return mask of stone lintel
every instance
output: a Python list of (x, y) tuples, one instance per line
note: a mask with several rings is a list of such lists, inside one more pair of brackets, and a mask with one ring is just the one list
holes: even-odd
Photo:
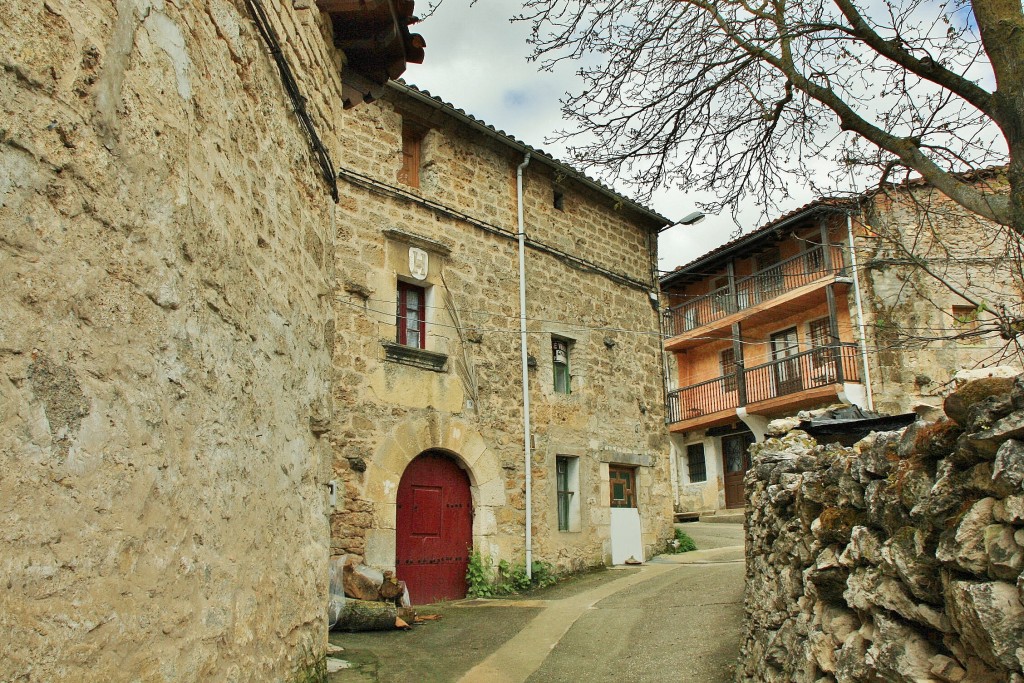
[(646, 454), (628, 453), (606, 450), (599, 453), (600, 462), (609, 463), (631, 465), (646, 467), (653, 467), (657, 462), (657, 456)]
[(425, 250), (447, 256), (451, 254), (451, 248), (441, 242), (393, 228), (387, 228), (382, 231), (385, 237), (394, 241), (402, 242)]

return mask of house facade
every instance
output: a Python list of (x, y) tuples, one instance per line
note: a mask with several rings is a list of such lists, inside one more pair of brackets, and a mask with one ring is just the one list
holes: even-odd
[(657, 229), (671, 222), (426, 93), (402, 84), (391, 84), (374, 103), (348, 112), (344, 128), (351, 154), (338, 166), (344, 219), (338, 221), (335, 306), (336, 419), (329, 435), (334, 454), (334, 475), (341, 484), (332, 523), (332, 553), (348, 553), (408, 581), (414, 603), (465, 595), (465, 566), (471, 552), (512, 564), (543, 560), (563, 570), (647, 557), (670, 536), (672, 492), (663, 406), (651, 397), (661, 392), (656, 279), (653, 268)]
[(929, 186), (919, 182), (846, 200), (822, 199), (786, 215), (707, 254), (663, 277), (660, 283), (669, 303), (664, 346), (671, 369), (667, 404), (678, 512), (705, 513), (743, 507), (743, 476), (749, 465), (747, 445), (763, 438), (768, 421), (808, 409), (843, 403), (887, 414), (925, 412), (941, 403), (943, 389), (959, 368), (1020, 362), (1007, 354), (989, 310), (1020, 307), (1021, 279), (1009, 252), (1012, 242), (1001, 228), (964, 213)]

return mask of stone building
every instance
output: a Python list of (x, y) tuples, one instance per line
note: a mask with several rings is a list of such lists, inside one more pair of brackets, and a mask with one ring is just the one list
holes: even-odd
[[(331, 419), (334, 226), (342, 221), (311, 147), (310, 130), (335, 160), (350, 153), (340, 135), (343, 102), (355, 103), (402, 67), (419, 49), (398, 6), (386, 0), (357, 5), (325, 1), (325, 15), (307, 2), (49, 0), (0, 2), (0, 394), (0, 575), (0, 681), (287, 680), (324, 657), (329, 539), (328, 488), (331, 449), (321, 435)], [(331, 31), (351, 24), (382, 33), (381, 52), (352, 50), (341, 82), (342, 57)], [(271, 31), (261, 35), (246, 8), (257, 6)], [(283, 85), (282, 64), (294, 78), (291, 94)], [(277, 63), (265, 38), (281, 43)]]
[[(392, 82), (374, 103), (346, 113), (342, 135), (348, 154), (339, 167), (342, 212), (336, 241), (335, 403), (339, 410), (330, 435), (336, 476), (342, 484), (332, 522), (332, 552), (351, 554), (380, 569), (393, 569), (410, 583), (413, 602), (463, 595), (466, 560), (472, 548), (497, 561), (523, 564), (528, 556), (566, 570), (648, 556), (671, 535), (671, 485), (662, 400), (656, 282), (653, 269), (657, 231), (670, 221), (590, 180), (573, 169), (413, 87)], [(520, 283), (525, 293), (527, 359), (520, 352)], [(520, 280), (518, 235), (521, 210), (525, 279)], [(529, 427), (524, 424), (523, 376), (529, 384)]]
[[(762, 438), (768, 420), (840, 402), (887, 414), (933, 411), (957, 369), (1021, 362), (1008, 357), (996, 312), (1019, 318), (1023, 287), (1019, 260), (1005, 230), (967, 213), (927, 184), (916, 182), (846, 200), (822, 199), (772, 221), (661, 278), (661, 286), (670, 303), (665, 349), (671, 356), (675, 386), (668, 393), (668, 418), (673, 446), (677, 511), (705, 513), (744, 506), (743, 476), (750, 463), (746, 447)], [(1002, 180), (997, 170), (975, 173), (976, 180), (998, 192)]]

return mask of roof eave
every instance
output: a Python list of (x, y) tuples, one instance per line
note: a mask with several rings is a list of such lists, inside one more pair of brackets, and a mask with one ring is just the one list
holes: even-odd
[(387, 86), (406, 96), (428, 105), (456, 119), (465, 125), (488, 136), (525, 155), (529, 153), (532, 159), (538, 160), (563, 175), (570, 178), (641, 215), (657, 226), (650, 229), (656, 230), (666, 225), (671, 225), (673, 221), (634, 201), (608, 188), (588, 177), (576, 169), (556, 160), (549, 155), (537, 149), (513, 139), (482, 122), (459, 111), (434, 97), (398, 81), (389, 81)]
[(775, 233), (820, 214), (845, 214), (858, 203), (859, 199), (855, 198), (841, 203), (823, 203), (812, 205), (804, 210), (785, 217), (775, 222), (771, 222), (759, 228), (725, 248), (713, 250), (680, 268), (660, 278), (659, 282), (662, 288), (672, 284), (677, 280), (683, 279), (695, 271), (706, 268), (711, 264), (735, 257), (737, 253), (748, 249), (763, 241), (767, 241)]

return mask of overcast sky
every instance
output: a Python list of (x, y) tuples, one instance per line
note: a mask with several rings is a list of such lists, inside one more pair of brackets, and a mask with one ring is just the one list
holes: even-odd
[[(559, 73), (539, 72), (536, 64), (527, 60), (530, 50), (526, 42), (529, 26), (523, 23), (509, 23), (520, 5), (509, 0), (482, 0), (472, 7), (469, 0), (444, 0), (439, 10), (412, 29), (427, 39), (426, 57), (423, 65), (411, 64), (402, 78), (532, 146), (540, 148), (559, 159), (564, 158), (562, 145), (545, 142), (551, 134), (564, 127), (558, 101), (566, 91), (577, 89), (571, 68)], [(709, 216), (701, 223), (693, 227), (677, 226), (663, 233), (660, 245), (660, 268), (667, 270), (690, 261), (731, 238), (737, 229), (730, 216)], [(655, 210), (669, 218), (678, 219), (693, 211), (700, 196), (666, 191), (658, 194), (649, 204)], [(761, 225), (762, 217), (756, 206), (741, 212), (742, 230), (747, 232)], [(796, 196), (784, 208), (788, 210), (813, 199), (810, 191), (790, 190)], [(423, 12), (426, 0), (419, 0), (417, 10)]]

